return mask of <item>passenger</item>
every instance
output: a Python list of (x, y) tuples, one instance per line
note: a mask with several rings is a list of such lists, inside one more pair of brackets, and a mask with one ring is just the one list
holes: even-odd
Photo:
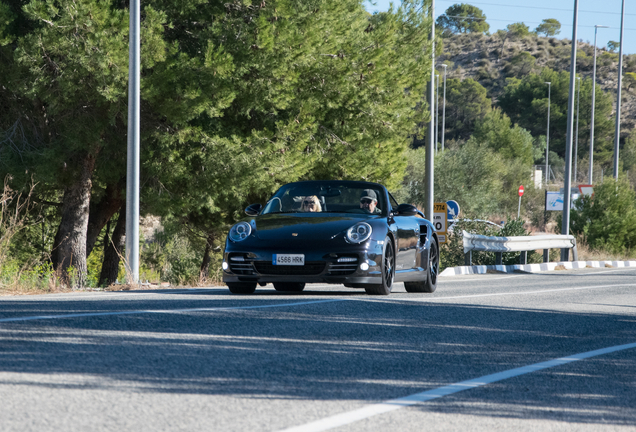
[(317, 196), (306, 196), (302, 202), (300, 211), (305, 212), (322, 212), (322, 207), (320, 201)]
[(382, 212), (377, 207), (377, 203), (378, 203), (376, 191), (370, 189), (366, 189), (361, 193), (360, 204), (360, 208), (364, 210), (365, 212), (373, 214), (378, 214)]

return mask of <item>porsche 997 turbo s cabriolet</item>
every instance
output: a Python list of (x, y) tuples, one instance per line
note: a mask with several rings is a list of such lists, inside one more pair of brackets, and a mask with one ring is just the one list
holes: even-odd
[(258, 285), (263, 286), (271, 282), (277, 291), (302, 291), (307, 283), (326, 283), (341, 284), (350, 288), (364, 288), (368, 294), (389, 295), (395, 282), (404, 282), (407, 292), (433, 292), (436, 288), (439, 265), (439, 243), (433, 226), (416, 207), (410, 204), (398, 204), (385, 187), (377, 183), (354, 181), (304, 181), (283, 185), (265, 205), (253, 204), (244, 209), (248, 217), (232, 226), (227, 237), (222, 265), (224, 282), (232, 293), (252, 294)]

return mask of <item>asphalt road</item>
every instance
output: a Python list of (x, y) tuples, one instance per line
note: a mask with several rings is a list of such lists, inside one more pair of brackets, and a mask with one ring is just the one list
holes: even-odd
[(235, 296), (222, 288), (8, 297), (0, 297), (0, 431), (264, 431), (299, 430), (371, 431), (502, 430), (636, 430), (636, 269), (588, 269), (531, 274), (460, 276), (441, 279), (435, 294), (409, 294), (400, 283), (389, 297), (376, 297), (337, 286), (310, 286), (301, 294), (283, 295), (268, 286), (249, 296)]

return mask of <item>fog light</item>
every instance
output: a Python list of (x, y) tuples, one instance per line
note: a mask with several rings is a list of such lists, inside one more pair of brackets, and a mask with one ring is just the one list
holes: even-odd
[(224, 261), (222, 263), (222, 268), (223, 270), (227, 270), (229, 267), (228, 263)]
[(364, 262), (360, 264), (360, 269), (364, 271), (367, 271), (369, 268), (369, 264), (365, 262)]

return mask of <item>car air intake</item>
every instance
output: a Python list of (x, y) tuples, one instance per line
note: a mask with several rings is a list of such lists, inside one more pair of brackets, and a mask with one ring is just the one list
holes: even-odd
[(253, 265), (251, 261), (250, 261), (242, 255), (229, 255), (229, 267), (231, 272), (235, 274), (242, 275), (253, 275), (255, 274)]
[(357, 269), (358, 265), (358, 256), (339, 256), (336, 261), (329, 264), (329, 275), (335, 275), (333, 276), (342, 275), (346, 275), (354, 273)]
[(254, 265), (258, 273), (265, 275), (317, 275), (323, 272), (326, 263), (321, 261), (310, 261), (301, 266), (273, 265), (271, 261), (254, 261)]

